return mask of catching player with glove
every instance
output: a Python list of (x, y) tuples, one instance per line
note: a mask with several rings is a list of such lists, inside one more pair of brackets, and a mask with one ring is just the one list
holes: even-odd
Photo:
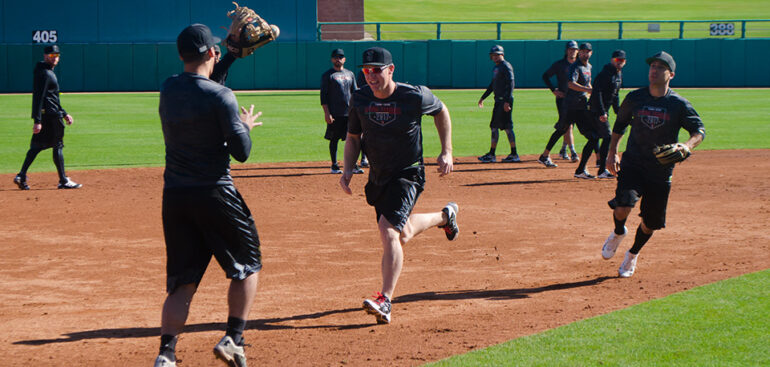
[(226, 14), (232, 19), (227, 38), (222, 43), (234, 57), (242, 58), (250, 55), (257, 49), (276, 39), (280, 33), (279, 28), (275, 25), (270, 25), (262, 18), (251, 9), (233, 2), (236, 8)]
[[(613, 130), (606, 167), (618, 177), (615, 197), (607, 203), (613, 210), (615, 229), (606, 240), (602, 249), (602, 255), (605, 260), (613, 257), (620, 243), (628, 232), (625, 222), (637, 201), (641, 199), (641, 223), (637, 229), (632, 247), (627, 253), (618, 271), (619, 277), (631, 277), (635, 270), (639, 252), (655, 231), (665, 227), (666, 211), (674, 165), (688, 158), (692, 149), (702, 142), (705, 136), (704, 124), (690, 102), (668, 87), (675, 74), (676, 65), (672, 56), (665, 52), (661, 52), (645, 60), (650, 66), (648, 76), (650, 86), (630, 92), (621, 104)], [(626, 149), (621, 160), (618, 154), (620, 140), (629, 126), (631, 127)], [(677, 142), (680, 129), (688, 130), (690, 137), (684, 144)]]

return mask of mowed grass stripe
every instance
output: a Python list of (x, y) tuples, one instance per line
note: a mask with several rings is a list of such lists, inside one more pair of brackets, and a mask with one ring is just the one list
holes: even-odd
[(499, 345), (442, 360), (428, 366), (765, 366), (770, 365), (770, 354), (766, 353), (770, 341), (770, 290), (767, 286), (770, 281), (770, 269), (700, 287), (597, 317), (577, 322), (538, 334), (513, 340)]

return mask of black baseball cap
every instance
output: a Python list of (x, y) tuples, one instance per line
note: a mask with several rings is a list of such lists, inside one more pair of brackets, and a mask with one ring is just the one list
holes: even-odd
[(205, 25), (197, 23), (184, 28), (177, 38), (177, 47), (180, 55), (198, 55), (204, 53), (222, 40), (213, 36), (210, 29)]
[(58, 45), (49, 45), (44, 48), (44, 54), (61, 54), (60, 49)]
[(676, 64), (673, 57), (669, 54), (664, 51), (660, 51), (660, 52), (646, 59), (646, 62), (649, 64), (656, 60), (658, 60), (666, 64), (672, 73), (675, 72)]
[(586, 42), (581, 44), (580, 43), (579, 49), (582, 50), (587, 50), (592, 51), (592, 47), (591, 43)]
[(578, 48), (578, 44), (576, 41), (572, 40), (571, 40), (567, 42), (565, 46), (565, 49), (576, 49)]
[(626, 54), (624, 50), (621, 50), (620, 49), (613, 51), (613, 52), (611, 57), (614, 58), (626, 59)]
[(345, 54), (343, 49), (339, 48), (332, 50), (331, 57), (339, 56), (344, 57), (345, 57)]
[(499, 45), (496, 45), (492, 47), (489, 52), (491, 54), (504, 54), (504, 49), (503, 47)]
[(386, 49), (381, 47), (373, 47), (364, 51), (361, 65), (358, 67), (371, 66), (383, 66), (392, 64), (392, 56), (390, 52)]

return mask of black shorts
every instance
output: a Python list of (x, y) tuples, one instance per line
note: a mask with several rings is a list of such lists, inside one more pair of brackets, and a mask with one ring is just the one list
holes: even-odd
[(379, 223), (380, 216), (384, 216), (388, 221), (392, 225), (400, 232), (406, 223), (420, 195), (424, 189), (425, 181), (425, 173), (423, 165), (422, 166), (409, 167), (401, 171), (398, 177), (393, 178), (384, 185), (377, 185), (369, 181), (365, 187), (366, 198), (368, 203), (374, 207), (376, 212), (376, 219)]
[(46, 115), (44, 114), (40, 122), (42, 128), (40, 132), (32, 135), (31, 144), (42, 149), (54, 147), (62, 143), (63, 139), (65, 126), (62, 118), (57, 115)]
[(512, 115), (513, 103), (511, 100), (511, 111), (505, 112), (504, 107), (505, 101), (496, 99), (495, 102), (491, 119), (489, 127), (492, 129), (497, 129), (504, 130), (513, 129)]
[(599, 135), (596, 128), (595, 120), (594, 116), (590, 111), (581, 109), (567, 109), (566, 119), (569, 121), (574, 121), (579, 130), (582, 135), (588, 139), (598, 139)]
[(640, 211), (639, 215), (647, 227), (654, 230), (665, 228), (665, 224), (667, 204), (671, 186), (671, 181), (670, 177), (666, 178), (650, 174), (647, 170), (637, 165), (631, 164), (622, 164), (621, 160), (621, 168), (618, 174), (617, 186), (614, 198), (608, 202), (609, 206), (613, 209), (616, 207), (634, 207), (636, 202), (641, 198)]
[(342, 116), (336, 117), (335, 115), (333, 124), (327, 124), (325, 133), (324, 138), (328, 140), (346, 140), (348, 124), (348, 116)]
[(564, 98), (556, 98), (555, 102), (556, 104), (558, 115), (558, 120), (554, 125), (554, 129), (561, 130), (566, 130), (571, 123), (566, 119), (566, 105), (564, 102)]
[(199, 284), (213, 254), (228, 278), (241, 280), (260, 270), (262, 266), (259, 240), (256, 228), (249, 209), (241, 196), (233, 185), (209, 187), (169, 189), (163, 190), (162, 215), (167, 257), (167, 292), (171, 295), (180, 285), (191, 284)]
[(594, 113), (591, 114), (594, 116), (594, 121), (597, 137), (601, 139), (609, 139), (611, 136), (611, 131), (610, 129), (609, 118), (606, 123), (599, 120), (599, 116)]

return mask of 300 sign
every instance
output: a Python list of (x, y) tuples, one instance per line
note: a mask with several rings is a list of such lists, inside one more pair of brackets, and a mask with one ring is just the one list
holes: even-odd
[(56, 43), (58, 40), (57, 30), (35, 30), (32, 35), (32, 39), (33, 43)]

